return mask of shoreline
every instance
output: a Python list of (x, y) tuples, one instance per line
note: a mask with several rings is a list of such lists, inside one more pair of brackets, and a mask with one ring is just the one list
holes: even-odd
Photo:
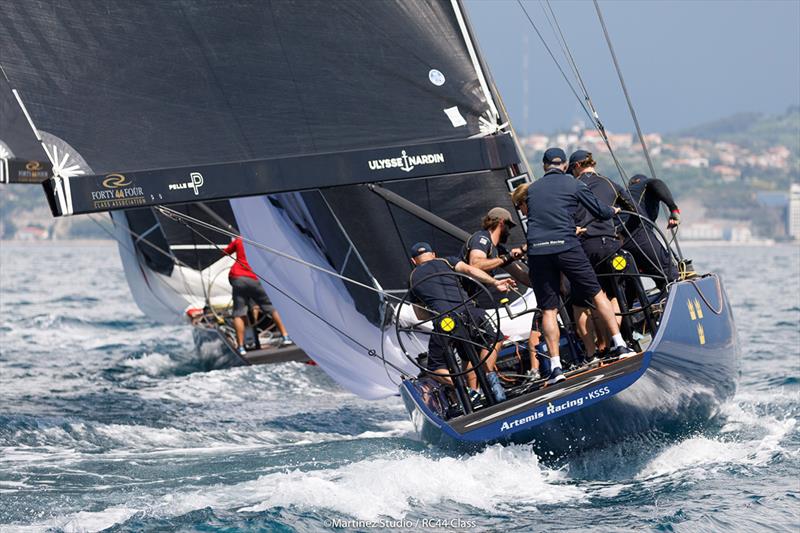
[[(743, 241), (707, 240), (681, 240), (680, 243), (682, 247), (690, 248), (711, 246), (716, 247), (740, 247), (755, 246), (759, 247), (770, 246), (800, 246), (800, 240), (790, 241), (776, 241), (772, 239), (757, 239), (759, 240)], [(72, 239), (50, 240), (8, 240), (4, 239), (0, 241), (0, 246), (6, 245), (15, 246), (63, 246), (67, 245), (80, 246), (104, 246), (116, 244), (115, 239)]]
[(60, 240), (0, 240), (0, 246), (6, 245), (17, 246), (61, 246), (65, 245), (84, 246), (104, 246), (114, 244), (116, 244), (116, 241), (112, 239), (62, 239)]
[(758, 239), (760, 240), (742, 241), (710, 240), (681, 240), (680, 245), (685, 248), (706, 247), (746, 247), (750, 246), (767, 247), (785, 245), (793, 245), (798, 246), (800, 242), (796, 241), (776, 241), (772, 239)]

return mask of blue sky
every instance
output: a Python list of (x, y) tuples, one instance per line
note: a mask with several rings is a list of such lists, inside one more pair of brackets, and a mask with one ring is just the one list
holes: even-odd
[[(683, 0), (601, 0), (600, 4), (631, 95), (644, 131), (670, 132), (744, 111), (780, 113), (791, 105), (800, 105), (800, 0), (733, 1)], [(548, 132), (565, 128), (582, 116), (582, 111), (515, 0), (464, 0), (481, 48), (493, 74), (517, 130), (524, 131), (523, 80), (524, 39), (527, 35), (529, 96), (527, 128), (531, 131)], [(551, 0), (552, 6), (604, 124), (612, 131), (632, 131), (633, 127), (592, 2), (585, 0)], [(568, 68), (538, 0), (522, 0), (526, 8), (569, 75)]]

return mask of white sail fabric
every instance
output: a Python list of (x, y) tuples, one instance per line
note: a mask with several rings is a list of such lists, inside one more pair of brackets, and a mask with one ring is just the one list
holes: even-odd
[[(368, 356), (368, 350), (375, 350), (377, 356), (381, 355), (382, 331), (357, 311), (343, 280), (257, 247), (245, 244), (248, 260), (253, 270), (266, 278), (270, 284), (262, 283), (293, 339), (324, 371), (342, 386), (366, 399), (375, 399), (397, 394), (400, 374), (376, 357)], [(285, 210), (275, 206), (265, 196), (232, 200), (232, 204), (240, 231), (243, 237), (329, 270), (331, 266), (313, 239), (303, 234), (289, 218)], [(387, 340), (382, 354), (387, 360), (414, 376), (418, 372), (395, 345)], [(323, 317), (324, 321), (309, 312), (303, 305)], [(342, 332), (356, 340), (359, 344), (346, 337)]]
[(202, 309), (206, 305), (207, 297), (211, 305), (225, 306), (231, 302), (231, 289), (227, 274), (234, 260), (221, 254), (221, 259), (202, 271), (176, 265), (169, 276), (162, 275), (148, 268), (137, 254), (133, 236), (128, 229), (128, 222), (123, 212), (111, 212), (114, 223), (114, 237), (117, 242), (120, 257), (128, 284), (135, 302), (141, 311), (152, 320), (168, 324), (187, 323), (186, 311), (190, 308)]

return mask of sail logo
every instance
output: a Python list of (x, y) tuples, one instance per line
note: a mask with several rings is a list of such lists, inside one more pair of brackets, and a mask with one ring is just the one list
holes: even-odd
[(122, 174), (110, 174), (105, 176), (102, 182), (103, 188), (111, 190), (98, 190), (90, 192), (93, 203), (95, 209), (106, 209), (126, 207), (135, 207), (145, 204), (144, 192), (142, 187), (134, 186), (132, 181)]
[(169, 191), (178, 190), (182, 190), (191, 188), (194, 192), (195, 196), (199, 195), (199, 189), (204, 185), (204, 179), (201, 173), (197, 172), (191, 172), (190, 175), (190, 181), (186, 182), (170, 184), (168, 186)]
[(114, 189), (121, 188), (125, 187), (131, 184), (125, 176), (121, 174), (110, 174), (101, 182), (104, 188)]
[(443, 153), (436, 153), (416, 155), (408, 155), (406, 151), (402, 149), (400, 157), (392, 158), (370, 160), (368, 163), (370, 170), (381, 170), (394, 168), (398, 168), (405, 172), (409, 172), (417, 166), (433, 164), (440, 164), (445, 162)]

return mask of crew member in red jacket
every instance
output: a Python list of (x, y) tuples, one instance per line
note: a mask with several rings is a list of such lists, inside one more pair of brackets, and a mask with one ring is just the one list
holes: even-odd
[(233, 319), (237, 337), (238, 351), (241, 356), (246, 355), (246, 349), (244, 345), (245, 327), (245, 322), (244, 318), (247, 314), (250, 302), (254, 302), (265, 313), (271, 313), (272, 317), (282, 336), (279, 340), (281, 347), (292, 344), (287, 331), (281, 320), (278, 312), (272, 305), (258, 278), (249, 265), (241, 237), (235, 237), (223, 252), (230, 256), (235, 255), (235, 262), (229, 271), (229, 281), (232, 287), (234, 309), (233, 310)]

